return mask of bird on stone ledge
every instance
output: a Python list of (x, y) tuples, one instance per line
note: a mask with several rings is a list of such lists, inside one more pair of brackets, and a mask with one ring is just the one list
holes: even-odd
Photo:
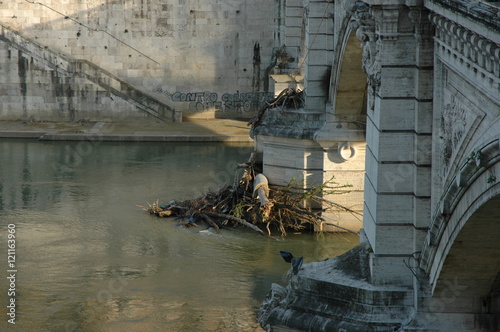
[(287, 263), (291, 263), (292, 268), (294, 276), (295, 275), (297, 275), (302, 265), (303, 261), (303, 257), (295, 258), (290, 252), (284, 251), (280, 251), (280, 253), (283, 258)]

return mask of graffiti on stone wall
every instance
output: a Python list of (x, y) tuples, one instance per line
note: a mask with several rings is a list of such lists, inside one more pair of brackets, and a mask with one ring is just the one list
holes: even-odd
[(259, 108), (265, 102), (270, 100), (274, 97), (273, 93), (267, 93), (261, 92), (256, 96), (253, 92), (245, 93), (224, 93), (220, 97), (218, 93), (207, 91), (203, 92), (186, 93), (178, 92), (173, 93), (170, 97), (173, 102), (182, 102), (187, 104), (190, 112), (201, 112), (209, 110), (214, 110), (217, 112), (248, 113), (254, 111), (254, 106), (256, 103)]

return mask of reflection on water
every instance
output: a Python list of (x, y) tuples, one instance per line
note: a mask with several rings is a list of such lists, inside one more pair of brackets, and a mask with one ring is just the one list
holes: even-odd
[[(7, 225), (13, 223), (17, 230), (17, 316), (15, 328), (6, 322), (7, 296), (1, 296), (0, 330), (33, 331), (259, 331), (255, 313), (273, 282), (283, 283), (289, 266), (279, 256), (279, 250), (289, 250), (309, 261), (335, 256), (356, 245), (360, 239), (351, 235), (291, 235), (287, 238), (266, 238), (244, 229), (228, 229), (218, 234), (201, 228), (179, 228), (173, 220), (154, 218), (136, 206), (159, 199), (163, 202), (176, 198), (190, 198), (233, 178), (236, 171), (235, 163), (247, 161), (251, 148), (219, 144), (137, 143), (0, 141), (0, 235), (3, 243), (7, 233)], [(4, 294), (8, 287), (6, 279), (2, 277), (0, 285)], [(6, 257), (5, 245), (1, 246), (2, 257)]]

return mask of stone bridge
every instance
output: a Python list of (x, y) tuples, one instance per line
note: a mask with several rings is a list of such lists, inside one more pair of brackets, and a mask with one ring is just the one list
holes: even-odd
[[(262, 154), (264, 169), (273, 182), (283, 182), (291, 176), (303, 176), (305, 186), (335, 176), (336, 182), (353, 184), (349, 191), (332, 198), (357, 211), (363, 210), (361, 244), (346, 254), (326, 261), (305, 264), (285, 288), (274, 284), (259, 313), (260, 324), (269, 331), (497, 331), (500, 327), (500, 52), (500, 3), (478, 1), (442, 0), (292, 1), (281, 1), (281, 29), (277, 34), (278, 42), (284, 45), (277, 65), (271, 74), (278, 87), (304, 88), (304, 108), (297, 110), (272, 110), (253, 131), (258, 151)], [(347, 227), (355, 227), (356, 222), (349, 212), (334, 211), (334, 216), (348, 217)]]

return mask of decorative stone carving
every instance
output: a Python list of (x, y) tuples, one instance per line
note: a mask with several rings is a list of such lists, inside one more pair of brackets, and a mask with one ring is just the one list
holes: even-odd
[(374, 97), (381, 84), (381, 65), (377, 58), (378, 58), (378, 53), (376, 45), (372, 42), (366, 44), (363, 49), (362, 66), (364, 72), (366, 73), (369, 86), (370, 86), (371, 92), (369, 108), (370, 110), (374, 110)]
[(451, 102), (445, 105), (441, 114), (440, 121), (440, 127), (441, 153), (443, 160), (443, 165), (448, 166), (449, 161), (454, 152), (461, 142), (469, 123), (466, 108), (455, 96), (452, 95)]
[(378, 56), (378, 39), (375, 33), (375, 20), (370, 12), (370, 8), (365, 2), (357, 1), (351, 9), (352, 18), (349, 24), (350, 28), (356, 31), (356, 36), (361, 40), (363, 48), (362, 65), (363, 70), (366, 74), (370, 90), (368, 109), (373, 110), (374, 106), (374, 96), (380, 85), (381, 75), (381, 65)]
[(448, 53), (458, 58), (467, 66), (463, 67), (469, 71), (480, 69), (484, 75), (488, 76), (493, 86), (497, 88), (500, 81), (500, 46), (492, 41), (485, 38), (457, 24), (442, 16), (435, 14), (430, 14), (429, 18), (434, 25), (436, 30), (436, 41), (442, 46), (437, 50), (444, 56)]
[(348, 161), (352, 159), (356, 156), (358, 151), (357, 150), (356, 146), (352, 145), (348, 142), (343, 142), (345, 143), (340, 143), (337, 152), (341, 160), (346, 161)]

